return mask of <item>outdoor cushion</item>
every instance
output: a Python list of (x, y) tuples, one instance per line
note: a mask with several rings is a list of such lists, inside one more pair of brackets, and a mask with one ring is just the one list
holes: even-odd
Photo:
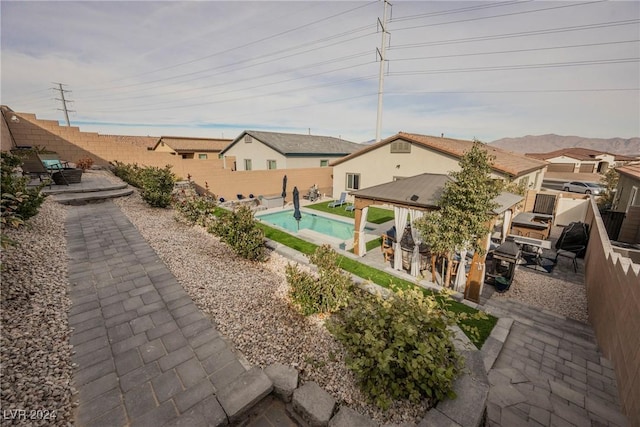
[(42, 162), (48, 170), (49, 169), (63, 169), (63, 166), (60, 160), (47, 160), (43, 159)]

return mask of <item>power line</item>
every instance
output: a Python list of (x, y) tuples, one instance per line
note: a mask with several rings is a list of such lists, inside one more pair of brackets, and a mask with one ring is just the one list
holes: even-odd
[(529, 0), (521, 1), (515, 0), (517, 1), (501, 2), (493, 3), (476, 6), (472, 6), (455, 9), (448, 10), (415, 15), (409, 15), (391, 19), (390, 22), (399, 22), (411, 20), (419, 19), (427, 17), (440, 16), (452, 14), (462, 13), (472, 11), (497, 7), (502, 7), (517, 4), (529, 3), (534, 0)]
[(390, 75), (399, 76), (448, 73), (479, 72), (488, 71), (517, 70), (547, 68), (555, 68), (579, 66), (614, 64), (640, 62), (640, 57), (634, 58), (622, 58), (601, 60), (581, 61), (576, 61), (552, 63), (532, 64), (526, 64), (503, 66), (477, 67), (465, 68), (457, 68), (430, 70), (414, 71), (398, 72), (390, 73)]
[(175, 68), (185, 65), (187, 65), (237, 50), (245, 48), (280, 36), (306, 28), (311, 26), (349, 13), (369, 6), (376, 3), (376, 1), (372, 1), (336, 14), (313, 21), (272, 35), (237, 46), (220, 51), (191, 60), (175, 64), (150, 71), (111, 81), (119, 81), (150, 74)]
[(480, 52), (460, 54), (442, 55), (438, 55), (422, 57), (406, 58), (397, 58), (393, 59), (394, 62), (399, 61), (406, 61), (430, 59), (438, 59), (459, 57), (491, 55), (496, 54), (518, 53), (538, 51), (564, 49), (590, 47), (617, 44), (640, 42), (640, 39), (635, 39), (633, 40), (613, 41), (609, 42), (593, 43), (573, 45), (557, 46), (536, 48), (520, 49), (508, 50), (500, 51)]
[(391, 91), (386, 93), (393, 95), (409, 95), (432, 94), (494, 94), (517, 93), (562, 93), (585, 92), (601, 92), (640, 91), (640, 88), (636, 87), (637, 88), (602, 88), (580, 89), (542, 89), (520, 90), (470, 90), (448, 91)]
[[(96, 112), (125, 112), (148, 111), (152, 111), (185, 108), (194, 107), (217, 104), (241, 101), (251, 99), (256, 99), (257, 95), (253, 94), (244, 97), (221, 100), (190, 104), (181, 104), (173, 106), (137, 109), (121, 109), (121, 108), (114, 110), (99, 110)], [(315, 89), (340, 85), (369, 80), (378, 77), (373, 75), (371, 76), (361, 77), (325, 84), (319, 84), (293, 89), (288, 89), (259, 95), (261, 97), (265, 97), (287, 93), (291, 93), (292, 91), (299, 92), (303, 90)]]
[[(234, 89), (192, 97), (182, 98), (181, 101), (184, 101), (201, 98), (209, 98), (213, 96), (217, 96), (237, 92), (242, 92), (266, 87), (312, 77), (329, 74), (335, 72), (354, 68), (373, 63), (375, 61), (368, 61), (370, 62), (347, 66), (336, 69), (298, 77), (294, 77), (275, 82), (248, 87)], [(161, 102), (157, 102), (150, 104), (142, 104), (136, 106), (138, 107), (142, 107), (146, 106), (153, 107), (163, 104), (170, 104), (176, 102), (172, 100), (171, 101)], [(297, 91), (312, 88), (330, 86), (335, 85), (332, 83), (328, 84), (308, 86), (295, 89)], [(225, 86), (224, 84), (216, 85), (217, 86)], [(254, 97), (252, 94), (249, 98)], [(287, 89), (289, 92), (291, 89)]]
[(597, 0), (595, 1), (565, 5), (544, 8), (532, 10), (508, 13), (502, 14), (483, 17), (478, 17), (445, 22), (439, 23), (427, 24), (416, 26), (400, 28), (394, 28), (393, 31), (401, 31), (414, 29), (419, 28), (431, 27), (451, 24), (456, 23), (470, 22), (475, 21), (496, 18), (502, 17), (519, 15), (564, 8), (574, 7), (594, 4), (599, 3), (606, 1), (607, 0)]
[(550, 29), (536, 30), (512, 33), (506, 33), (494, 35), (470, 37), (429, 42), (390, 46), (389, 50), (394, 50), (430, 46), (435, 46), (471, 42), (504, 39), (542, 35), (566, 32), (580, 31), (630, 25), (640, 23), (640, 19), (634, 19), (632, 20), (612, 21), (603, 23), (589, 24), (575, 26), (559, 27)]

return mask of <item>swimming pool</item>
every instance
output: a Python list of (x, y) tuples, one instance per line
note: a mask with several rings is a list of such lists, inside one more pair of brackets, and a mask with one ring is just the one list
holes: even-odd
[[(305, 229), (310, 229), (323, 234), (343, 240), (353, 239), (354, 231), (354, 225), (349, 223), (318, 215), (304, 211), (299, 225), (300, 230)], [(293, 209), (284, 211), (266, 214), (255, 217), (266, 222), (294, 232), (298, 231), (298, 226), (297, 222), (293, 217)], [(365, 231), (371, 231), (371, 228), (366, 228)]]

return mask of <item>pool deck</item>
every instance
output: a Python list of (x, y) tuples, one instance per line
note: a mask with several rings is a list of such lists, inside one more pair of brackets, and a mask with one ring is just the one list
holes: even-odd
[[(348, 251), (353, 248), (353, 239), (342, 239), (331, 236), (309, 229), (302, 229), (297, 232), (269, 223), (268, 225), (277, 229), (305, 239), (315, 244), (329, 244), (334, 248)], [(318, 199), (313, 202), (304, 199), (300, 201), (301, 214), (311, 214), (346, 223), (353, 224), (354, 219), (339, 215), (307, 208), (307, 206), (319, 203)], [(395, 224), (392, 220), (379, 225), (368, 221), (365, 227), (369, 229), (365, 236), (366, 242), (377, 238)], [(268, 214), (281, 212), (293, 209), (293, 202), (288, 202), (285, 206), (256, 211), (256, 219), (260, 220), (260, 217)], [(319, 201), (328, 203), (333, 199), (328, 198)], [(337, 210), (344, 209), (349, 205), (345, 204), (344, 206), (335, 208)], [(380, 266), (375, 267), (380, 269)]]

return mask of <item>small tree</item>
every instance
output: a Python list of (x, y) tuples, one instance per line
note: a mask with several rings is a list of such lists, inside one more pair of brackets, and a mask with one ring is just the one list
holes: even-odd
[(453, 254), (457, 251), (470, 247), (479, 253), (483, 253), (484, 249), (479, 240), (489, 232), (487, 225), (491, 218), (491, 211), (496, 205), (493, 200), (499, 193), (500, 184), (491, 177), (491, 165), (493, 160), (479, 141), (474, 141), (473, 147), (459, 161), (460, 171), (449, 173), (453, 181), (447, 183), (438, 204), (440, 210), (426, 214), (423, 218), (416, 221), (415, 225), (421, 233), (425, 242), (431, 246), (433, 252), (447, 259), (447, 268), (444, 280), (444, 286), (449, 286), (451, 275), (451, 269)]
[(605, 192), (597, 199), (597, 205), (601, 211), (606, 210), (612, 208), (616, 192), (616, 188), (618, 183), (619, 177), (619, 173), (615, 169), (611, 168), (606, 173), (601, 179), (600, 182), (603, 186), (605, 188)]

